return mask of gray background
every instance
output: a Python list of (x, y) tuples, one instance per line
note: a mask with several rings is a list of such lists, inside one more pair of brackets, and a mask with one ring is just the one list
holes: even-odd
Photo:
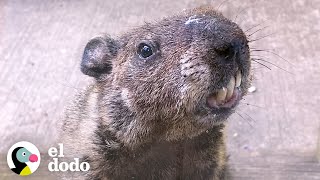
[[(0, 153), (5, 153), (11, 145), (18, 141), (25, 140), (32, 142), (44, 153), (56, 143), (57, 131), (55, 127), (58, 121), (63, 116), (63, 110), (76, 92), (84, 88), (92, 79), (81, 74), (79, 66), (83, 48), (89, 39), (102, 33), (106, 33), (116, 36), (129, 29), (142, 24), (146, 21), (152, 21), (179, 12), (184, 9), (195, 7), (205, 4), (211, 4), (217, 7), (222, 3), (219, 9), (229, 18), (234, 20), (245, 30), (259, 24), (259, 26), (249, 31), (248, 35), (261, 28), (269, 26), (249, 37), (251, 40), (270, 35), (252, 43), (251, 47), (269, 51), (253, 53), (276, 65), (264, 62), (271, 70), (253, 62), (255, 78), (253, 84), (258, 90), (253, 93), (249, 94), (241, 104), (236, 113), (230, 117), (228, 125), (228, 149), (232, 162), (241, 164), (260, 163), (264, 164), (278, 162), (298, 164), (308, 159), (313, 162), (317, 146), (317, 137), (320, 125), (320, 96), (318, 92), (320, 85), (320, 0), (270, 0), (266, 1), (260, 0), (231, 0), (227, 1), (217, 0), (212, 1), (196, 0), (175, 1), (171, 0), (156, 1), (142, 0), (104, 0), (54, 1), (28, 0), (21, 1), (15, 0), (7, 1), (1, 0), (0, 6)], [(312, 177), (320, 179), (320, 166), (317, 173)]]

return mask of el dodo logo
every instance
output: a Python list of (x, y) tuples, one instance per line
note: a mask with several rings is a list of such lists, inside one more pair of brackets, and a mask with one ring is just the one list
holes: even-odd
[(7, 162), (12, 171), (21, 176), (27, 176), (35, 172), (39, 166), (40, 164), (40, 153), (36, 146), (31, 143), (24, 141), (14, 144), (9, 150), (7, 156)]
[(64, 153), (63, 144), (61, 143), (59, 143), (59, 149), (55, 148), (56, 147), (51, 147), (48, 151), (49, 156), (53, 158), (53, 161), (48, 164), (48, 167), (49, 171), (60, 171), (64, 172), (69, 170), (70, 171), (88, 171), (90, 168), (90, 164), (87, 162), (80, 162), (80, 159), (78, 158), (74, 158), (73, 157), (74, 161), (69, 163), (67, 162), (60, 161), (60, 163), (58, 158), (63, 157), (64, 157)]

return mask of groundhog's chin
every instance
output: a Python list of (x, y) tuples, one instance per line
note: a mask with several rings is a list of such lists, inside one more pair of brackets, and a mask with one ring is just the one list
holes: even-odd
[(223, 122), (233, 113), (236, 106), (237, 106), (243, 95), (241, 88), (241, 75), (237, 74), (235, 77), (231, 77), (230, 81), (228, 82), (226, 87), (223, 87), (219, 89), (215, 90), (207, 95), (198, 108), (197, 116), (197, 120), (200, 124), (211, 125), (209, 126), (219, 124)]
[(241, 91), (239, 87), (235, 87), (234, 89), (230, 90), (228, 90), (224, 88), (221, 89), (217, 92), (209, 95), (206, 99), (206, 106), (212, 111), (218, 112), (221, 110), (226, 110), (234, 108), (238, 103), (239, 102), (242, 95)]
[(196, 118), (197, 123), (203, 126), (210, 127), (217, 125), (218, 125), (225, 122), (231, 114), (235, 112), (235, 108), (238, 104), (240, 99), (240, 95), (235, 95), (231, 100), (226, 103), (222, 105), (217, 107), (215, 105), (214, 107), (206, 103), (200, 112), (198, 113), (197, 114), (195, 120)]

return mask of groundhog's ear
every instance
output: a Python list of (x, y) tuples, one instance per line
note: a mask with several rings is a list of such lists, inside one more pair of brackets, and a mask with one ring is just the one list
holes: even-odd
[(98, 37), (89, 41), (84, 50), (84, 51), (81, 64), (81, 71), (85, 74), (96, 78), (103, 74), (107, 74), (111, 72), (112, 68), (112, 59), (117, 55), (118, 47), (117, 42), (113, 39), (109, 37)]

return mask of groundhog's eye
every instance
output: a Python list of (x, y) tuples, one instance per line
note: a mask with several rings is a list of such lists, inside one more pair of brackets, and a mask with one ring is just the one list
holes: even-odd
[(22, 156), (26, 156), (26, 153), (24, 152), (23, 151)]
[(153, 56), (153, 51), (152, 46), (149, 45), (145, 43), (140, 43), (138, 47), (137, 52), (139, 55), (139, 57), (144, 59), (150, 57), (152, 54)]

